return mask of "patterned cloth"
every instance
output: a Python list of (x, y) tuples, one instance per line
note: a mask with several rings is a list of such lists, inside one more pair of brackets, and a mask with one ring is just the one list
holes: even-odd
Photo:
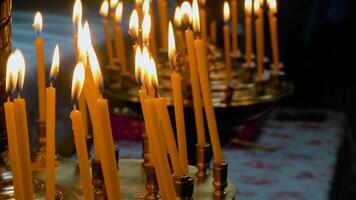
[[(243, 150), (233, 145), (231, 145), (224, 149), (224, 153), (225, 159), (229, 161), (229, 179), (236, 185), (238, 192), (237, 199), (242, 200), (323, 200), (328, 199), (330, 187), (337, 159), (337, 150), (341, 142), (342, 136), (344, 132), (344, 118), (341, 114), (330, 112), (321, 112), (327, 115), (325, 122), (319, 122), (277, 121), (273, 119), (275, 115), (271, 115), (262, 127), (262, 134), (257, 142), (276, 149), (276, 151), (270, 152), (255, 149)], [(120, 153), (120, 158), (139, 158), (141, 153), (141, 142), (133, 141), (119, 141)]]

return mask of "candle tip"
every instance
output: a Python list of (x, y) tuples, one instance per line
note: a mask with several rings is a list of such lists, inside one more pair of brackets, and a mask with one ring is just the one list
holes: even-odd
[(42, 31), (43, 21), (43, 20), (42, 16), (40, 12), (36, 12), (36, 14), (34, 20), (33, 27), (35, 31), (39, 33), (40, 32)]
[(54, 82), (58, 74), (59, 70), (59, 48), (58, 43), (55, 47), (53, 55), (51, 68), (50, 73), (50, 79), (51, 85), (53, 81)]

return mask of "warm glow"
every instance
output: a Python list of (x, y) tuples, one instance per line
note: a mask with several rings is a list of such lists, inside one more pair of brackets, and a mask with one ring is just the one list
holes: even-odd
[(50, 73), (50, 81), (54, 81), (58, 74), (59, 68), (59, 50), (58, 43), (55, 47), (53, 55), (52, 63)]
[(72, 20), (75, 27), (77, 28), (81, 22), (82, 18), (82, 4), (80, 0), (76, 0), (73, 8), (73, 15)]
[(40, 12), (37, 12), (34, 19), (33, 28), (36, 30), (34, 31), (40, 32), (42, 31), (43, 21), (42, 16)]
[(228, 22), (230, 19), (230, 9), (229, 4), (226, 0), (224, 3), (223, 11), (224, 17), (224, 22)]
[(175, 40), (174, 36), (173, 27), (171, 22), (169, 22), (169, 29), (168, 40), (169, 38), (168, 45), (168, 53), (169, 59), (172, 63), (173, 65), (175, 55), (176, 53)]
[(148, 48), (145, 46), (144, 46), (142, 51), (141, 60), (140, 59), (142, 69), (141, 71), (140, 78), (141, 82), (148, 86), (150, 85), (150, 78), (151, 76), (149, 70), (149, 59), (150, 57)]
[(182, 14), (181, 9), (178, 5), (175, 10), (174, 17), (174, 23), (176, 27), (180, 27), (182, 22)]
[(93, 75), (94, 81), (100, 92), (101, 91), (102, 93), (103, 87), (103, 79), (99, 62), (97, 56), (93, 47), (94, 46), (90, 46), (90, 47), (88, 50), (89, 63), (90, 65), (91, 71)]
[(254, 12), (257, 16), (259, 10), (261, 7), (260, 6), (260, 2), (257, 0), (255, 0), (254, 3)]
[(147, 42), (149, 39), (151, 28), (151, 18), (149, 14), (147, 12), (144, 16), (142, 23), (142, 40), (145, 42)]
[(245, 11), (247, 15), (251, 15), (252, 11), (252, 0), (245, 0)]
[(203, 5), (205, 4), (206, 0), (199, 0), (199, 3)]
[(144, 0), (135, 0), (135, 4), (138, 5), (142, 5), (142, 1)]
[(193, 0), (192, 8), (193, 20), (193, 30), (197, 33), (201, 32), (200, 31), (200, 22), (199, 9), (197, 0)]
[(149, 13), (150, 5), (150, 0), (144, 0), (142, 7), (142, 10), (144, 14)]
[(73, 74), (72, 85), (71, 93), (72, 101), (76, 100), (77, 102), (79, 98), (80, 97), (84, 82), (85, 78), (85, 75), (84, 66), (82, 62), (78, 62), (76, 66), (75, 67)]
[(6, 89), (6, 93), (9, 95), (15, 91), (16, 87), (18, 76), (17, 62), (15, 58), (14, 54), (11, 54), (8, 59), (6, 69), (6, 81), (5, 85)]
[(123, 11), (123, 3), (121, 2), (119, 2), (116, 8), (115, 13), (115, 18), (117, 23), (121, 23), (122, 19)]
[(82, 62), (86, 63), (87, 53), (89, 48), (92, 46), (90, 29), (89, 26), (88, 22), (86, 21), (84, 25), (85, 26), (79, 26), (78, 29), (78, 44), (80, 59)]
[(149, 69), (148, 67), (149, 77), (149, 84), (155, 88), (158, 88), (158, 82), (156, 66), (154, 59), (151, 57), (149, 60), (148, 65)]
[(137, 9), (134, 9), (131, 15), (129, 22), (129, 32), (131, 36), (137, 38), (138, 34), (138, 29), (139, 25), (138, 14), (136, 10)]
[(140, 82), (142, 81), (140, 75), (141, 77), (142, 67), (142, 55), (141, 48), (138, 46), (137, 45), (135, 52), (135, 75), (136, 79)]
[(111, 10), (115, 10), (118, 4), (119, 0), (110, 0), (110, 8)]
[(18, 49), (16, 49), (14, 53), (14, 57), (17, 66), (15, 67), (17, 70), (17, 83), (18, 91), (22, 91), (24, 83), (26, 69), (25, 64), (25, 60), (22, 52)]
[(190, 25), (192, 22), (192, 8), (189, 2), (188, 1), (184, 1), (181, 6), (182, 18), (182, 22), (186, 25)]
[(104, 0), (100, 8), (100, 14), (102, 17), (106, 17), (108, 16), (109, 8), (109, 4), (107, 0)]
[(277, 5), (276, 0), (270, 0), (268, 1), (269, 5), (269, 9), (274, 13), (278, 12), (277, 11)]

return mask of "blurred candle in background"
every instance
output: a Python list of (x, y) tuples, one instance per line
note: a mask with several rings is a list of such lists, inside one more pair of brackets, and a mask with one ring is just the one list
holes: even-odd
[(109, 10), (109, 5), (107, 0), (104, 0), (101, 6), (100, 10), (100, 14), (103, 18), (102, 19), (102, 23), (104, 28), (104, 32), (106, 41), (107, 53), (109, 64), (111, 66), (115, 65), (114, 64), (114, 60), (113, 51), (110, 34), (109, 26), (107, 18)]
[(231, 53), (231, 49), (230, 44), (231, 46), (230, 39), (230, 30), (229, 26), (230, 16), (230, 9), (229, 5), (227, 1), (225, 1), (224, 4), (223, 8), (224, 22), (225, 24), (223, 28), (224, 41), (225, 59), (225, 63), (227, 70), (227, 78), (230, 80), (232, 77), (232, 70)]
[(121, 2), (119, 2), (115, 11), (115, 19), (116, 23), (114, 25), (115, 45), (116, 52), (116, 56), (119, 60), (120, 61), (121, 71), (124, 73), (128, 73), (127, 64), (126, 54), (125, 47), (124, 39), (122, 31), (121, 25), (123, 10), (123, 3)]

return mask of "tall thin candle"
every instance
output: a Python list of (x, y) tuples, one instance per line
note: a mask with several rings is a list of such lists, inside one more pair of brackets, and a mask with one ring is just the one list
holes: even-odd
[(100, 15), (103, 17), (102, 22), (103, 25), (106, 42), (107, 51), (109, 63), (112, 67), (114, 64), (114, 62), (113, 49), (110, 35), (109, 24), (107, 18), (109, 10), (108, 0), (104, 0), (101, 6), (100, 11)]

